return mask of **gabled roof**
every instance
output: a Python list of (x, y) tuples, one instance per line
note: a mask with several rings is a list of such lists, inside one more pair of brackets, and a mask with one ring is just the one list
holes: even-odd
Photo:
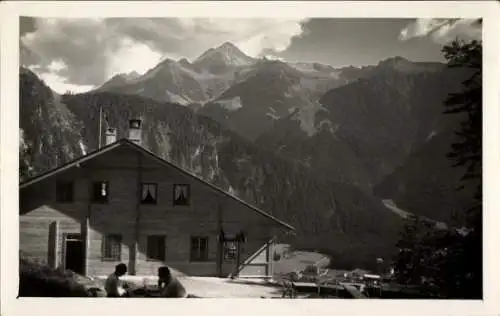
[(46, 172), (20, 183), (19, 188), (22, 189), (67, 170), (73, 168), (86, 161), (91, 160), (105, 153), (113, 150), (119, 147), (128, 146), (141, 152), (162, 164), (176, 169), (188, 176), (200, 182), (214, 190), (235, 200), (256, 212), (266, 217), (291, 230), (295, 230), (294, 227), (284, 222), (256, 207), (231, 194), (210, 183), (172, 163), (163, 159), (152, 152), (140, 146), (125, 138), (123, 138), (113, 143), (103, 147), (100, 149), (78, 158), (61, 166)]

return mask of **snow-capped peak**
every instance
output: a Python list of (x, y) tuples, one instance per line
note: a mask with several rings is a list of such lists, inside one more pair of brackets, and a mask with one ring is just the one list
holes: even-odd
[(212, 48), (208, 50), (195, 60), (193, 63), (198, 65), (203, 64), (218, 64), (222, 63), (228, 66), (241, 66), (253, 64), (255, 60), (245, 54), (238, 48), (233, 44), (229, 42), (226, 42), (216, 48)]

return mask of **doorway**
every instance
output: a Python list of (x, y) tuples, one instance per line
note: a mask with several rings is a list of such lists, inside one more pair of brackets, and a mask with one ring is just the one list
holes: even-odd
[(239, 241), (232, 239), (226, 240), (220, 243), (221, 247), (221, 258), (220, 256), (221, 264), (221, 276), (226, 277), (235, 273), (236, 273), (241, 260), (240, 258), (242, 249), (241, 248), (241, 244)]
[(83, 275), (84, 273), (84, 243), (81, 234), (67, 234), (65, 240), (65, 269), (70, 270), (76, 273)]

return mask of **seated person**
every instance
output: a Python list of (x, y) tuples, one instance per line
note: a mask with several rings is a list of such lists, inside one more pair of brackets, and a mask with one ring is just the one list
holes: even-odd
[(107, 293), (107, 297), (120, 297), (127, 296), (127, 292), (125, 289), (126, 285), (122, 285), (120, 277), (127, 273), (127, 267), (124, 263), (120, 263), (115, 267), (115, 271), (108, 277), (105, 283), (105, 289)]
[(158, 284), (160, 292), (160, 297), (177, 298), (185, 298), (188, 296), (186, 291), (184, 287), (176, 277), (172, 276), (170, 269), (166, 266), (158, 268), (158, 278), (159, 276)]

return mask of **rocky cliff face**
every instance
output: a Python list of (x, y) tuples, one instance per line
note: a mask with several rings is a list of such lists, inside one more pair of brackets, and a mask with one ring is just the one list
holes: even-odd
[(78, 156), (82, 155), (87, 150), (80, 131), (83, 127), (79, 121), (61, 100), (61, 96), (52, 91), (32, 72), (22, 68), (20, 72), (20, 151), (20, 168), (23, 173), (21, 177), (31, 176), (55, 167), (69, 161)]

